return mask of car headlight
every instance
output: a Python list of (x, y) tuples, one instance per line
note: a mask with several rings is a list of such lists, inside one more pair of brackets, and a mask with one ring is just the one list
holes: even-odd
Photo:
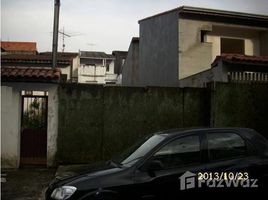
[(57, 200), (63, 200), (67, 199), (72, 196), (72, 195), (77, 189), (76, 187), (70, 186), (64, 186), (54, 189), (51, 195), (51, 197)]

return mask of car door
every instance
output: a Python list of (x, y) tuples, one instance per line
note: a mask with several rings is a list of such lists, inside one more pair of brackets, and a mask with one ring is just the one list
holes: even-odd
[[(153, 153), (150, 157), (140, 168), (135, 171), (134, 180), (137, 187), (137, 191), (139, 194), (141, 199), (178, 199), (179, 193), (186, 190), (191, 189), (197, 188), (196, 182), (197, 178), (196, 173), (204, 170), (206, 166), (202, 159), (202, 135), (192, 134), (194, 135), (190, 135), (176, 138), (169, 141), (162, 146)], [(154, 163), (153, 168), (150, 169), (150, 163)], [(186, 178), (193, 178), (187, 182)]]
[(212, 179), (230, 180), (232, 179), (236, 181), (239, 179), (255, 178), (251, 176), (253, 175), (252, 167), (255, 163), (259, 161), (259, 157), (255, 155), (251, 149), (250, 144), (237, 132), (233, 132), (229, 130), (228, 131), (210, 132), (206, 133), (206, 141), (208, 157), (208, 162), (206, 170), (209, 174)]

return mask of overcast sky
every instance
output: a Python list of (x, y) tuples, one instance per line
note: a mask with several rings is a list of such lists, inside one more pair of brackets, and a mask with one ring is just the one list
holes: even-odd
[[(64, 29), (65, 33), (72, 37), (65, 37), (65, 51), (70, 51), (77, 52), (78, 50), (99, 51), (104, 51), (109, 54), (114, 50), (120, 50), (127, 51), (132, 37), (139, 37), (139, 29), (138, 20), (165, 11), (184, 5), (217, 9), (235, 11), (268, 15), (268, 0), (61, 0), (60, 15), (60, 29)], [(52, 47), (52, 38), (54, 6), (54, 0), (1, 0), (1, 41), (30, 41), (37, 42), (38, 51), (51, 51)], [(60, 35), (59, 40), (59, 52), (62, 48), (62, 38)]]

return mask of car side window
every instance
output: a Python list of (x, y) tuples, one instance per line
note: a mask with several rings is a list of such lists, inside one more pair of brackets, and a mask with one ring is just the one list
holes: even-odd
[(200, 145), (199, 136), (194, 135), (196, 136), (188, 136), (174, 140), (163, 147), (160, 150), (154, 154), (153, 159), (159, 161), (162, 165), (162, 169), (167, 169), (174, 168), (190, 164), (199, 163), (200, 163)]
[(209, 155), (211, 161), (219, 160), (223, 160), (235, 158), (245, 156), (247, 153), (247, 149), (245, 141), (237, 134), (233, 133), (211, 133), (207, 134), (208, 145)]

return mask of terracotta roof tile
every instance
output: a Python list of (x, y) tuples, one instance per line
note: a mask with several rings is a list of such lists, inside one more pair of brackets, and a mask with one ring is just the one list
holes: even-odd
[(61, 71), (59, 68), (54, 69), (48, 68), (32, 68), (12, 67), (2, 67), (1, 70), (1, 77), (2, 81), (11, 81), (11, 82), (15, 81), (34, 82), (58, 82), (60, 81)]
[(216, 57), (216, 58), (211, 65), (213, 67), (217, 66), (220, 61), (231, 63), (242, 64), (251, 64), (264, 65), (268, 65), (268, 56), (250, 56), (238, 54), (221, 54), (221, 55)]
[[(50, 64), (52, 63), (52, 59), (51, 55), (47, 54), (41, 55), (36, 55), (18, 54), (11, 54), (7, 55), (2, 55), (1, 58), (1, 63), (12, 63), (17, 62), (15, 63), (20, 63), (31, 64), (29, 63), (36, 64), (40, 64), (38, 63), (46, 64)], [(58, 65), (70, 65), (72, 60), (70, 57), (58, 57), (57, 61), (58, 63)]]
[(36, 44), (36, 42), (1, 42), (1, 48), (7, 51), (37, 51)]

